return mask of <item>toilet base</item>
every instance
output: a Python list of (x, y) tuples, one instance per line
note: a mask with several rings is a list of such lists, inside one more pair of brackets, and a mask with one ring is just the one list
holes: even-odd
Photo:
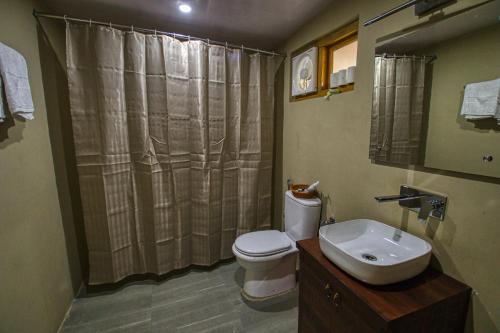
[(242, 293), (245, 298), (249, 300), (257, 300), (277, 296), (293, 290), (296, 286), (296, 269), (297, 253), (293, 251), (292, 253), (271, 262), (256, 264), (252, 265), (249, 267), (244, 264), (241, 265), (246, 268), (243, 288)]
[(265, 301), (279, 297), (286, 295), (295, 291), (297, 287), (297, 283), (293, 288), (292, 288), (281, 293), (265, 297), (254, 297), (247, 294), (246, 293), (243, 288), (240, 291), (241, 296), (246, 300), (252, 302), (261, 302)]

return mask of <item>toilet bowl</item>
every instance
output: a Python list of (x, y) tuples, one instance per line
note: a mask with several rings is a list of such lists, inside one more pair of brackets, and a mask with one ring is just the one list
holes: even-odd
[[(245, 270), (244, 284), (242, 294), (248, 299), (265, 298), (281, 294), (293, 289), (296, 283), (296, 276), (295, 272), (298, 250), (295, 245), (295, 241), (291, 240), (285, 233), (274, 230), (247, 233), (241, 236), (234, 243), (232, 249), (235, 256), (238, 262)], [(273, 239), (277, 241), (282, 246), (277, 246)], [(261, 239), (266, 239), (267, 243)]]
[(318, 198), (308, 199), (298, 199), (292, 195), (291, 191), (286, 191), (285, 196), (285, 232), (274, 230), (259, 231), (247, 233), (239, 236), (235, 241), (232, 247), (233, 253), (236, 257), (237, 261), (245, 270), (245, 274), (242, 295), (250, 300), (257, 300), (275, 296), (285, 293), (295, 288), (296, 284), (296, 271), (298, 250), (296, 246), (296, 241), (317, 236), (321, 202)]

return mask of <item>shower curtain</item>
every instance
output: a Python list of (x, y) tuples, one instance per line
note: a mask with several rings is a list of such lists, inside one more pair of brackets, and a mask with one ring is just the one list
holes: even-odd
[(404, 164), (417, 164), (421, 158), (420, 154), (424, 103), (424, 88), (426, 65), (426, 57), (394, 57), (376, 56), (375, 61), (374, 86), (373, 97), (369, 157), (374, 161)]
[(274, 103), (274, 76), (281, 58), (249, 53), (196, 41), (183, 42), (167, 36), (146, 35), (131, 31), (126, 32), (109, 27), (68, 23), (66, 29), (67, 63), (72, 123), (90, 264), (89, 284), (115, 282), (129, 275), (147, 272), (161, 274), (193, 264), (208, 265), (233, 256), (231, 248), (235, 238), (242, 233), (271, 227), (271, 199)]

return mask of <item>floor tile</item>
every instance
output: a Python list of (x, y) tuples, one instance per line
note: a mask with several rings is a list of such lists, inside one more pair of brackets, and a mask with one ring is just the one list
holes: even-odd
[(244, 271), (235, 261), (222, 263), (211, 270), (195, 269), (168, 279), (159, 283), (146, 282), (133, 284), (113, 292), (77, 298), (73, 303), (71, 311), (63, 326), (61, 333), (76, 333), (99, 332), (115, 333), (176, 332), (180, 333), (269, 332), (297, 332), (297, 306), (298, 294), (296, 290), (280, 297), (258, 302), (249, 302), (243, 299), (240, 292), (243, 285)]

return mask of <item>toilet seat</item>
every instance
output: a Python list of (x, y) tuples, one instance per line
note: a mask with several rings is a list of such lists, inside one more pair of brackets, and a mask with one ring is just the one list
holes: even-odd
[(265, 231), (259, 231), (247, 233), (242, 235), (237, 238), (234, 244), (236, 249), (239, 252), (247, 256), (256, 257), (264, 257), (269, 256), (287, 251), (292, 247), (291, 240), (283, 233), (276, 230), (267, 230)]

